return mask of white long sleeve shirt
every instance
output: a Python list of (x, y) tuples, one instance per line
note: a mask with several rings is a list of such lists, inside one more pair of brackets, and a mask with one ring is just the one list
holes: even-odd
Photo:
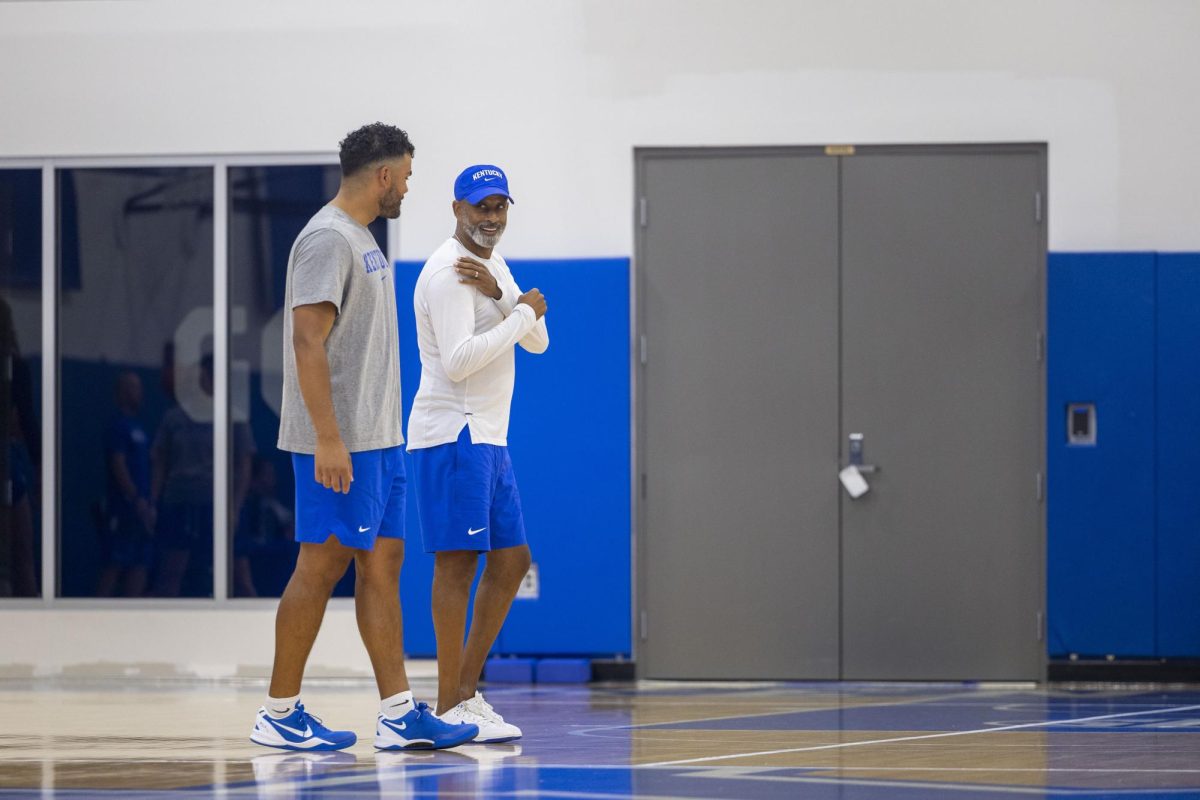
[[(543, 353), (550, 344), (545, 319), (538, 320), (531, 306), (516, 303), (522, 293), (503, 258), (494, 251), (491, 259), (479, 259), (452, 236), (427, 260), (418, 278), (414, 293), (414, 307), (422, 374), (409, 419), (408, 450), (415, 450), (455, 442), (465, 423), (470, 429), (472, 442), (506, 446), (515, 372), (514, 345), (519, 344), (530, 353)], [(469, 257), (486, 264), (502, 292), (501, 300), (490, 299), (473, 286), (462, 284), (454, 265), (460, 257)]]

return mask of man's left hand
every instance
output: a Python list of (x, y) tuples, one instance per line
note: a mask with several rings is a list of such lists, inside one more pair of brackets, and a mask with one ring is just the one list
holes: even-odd
[(499, 301), (502, 296), (502, 291), (499, 287), (496, 280), (484, 264), (474, 259), (467, 257), (460, 257), (456, 263), (455, 267), (460, 276), (460, 282), (469, 286), (473, 286), (486, 296)]

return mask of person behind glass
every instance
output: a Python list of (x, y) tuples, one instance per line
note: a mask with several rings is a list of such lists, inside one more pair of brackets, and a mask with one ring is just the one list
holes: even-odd
[[(447, 720), (472, 722), (480, 727), (479, 742), (509, 741), (523, 735), (518, 727), (504, 721), (477, 690), (484, 663), (531, 562), (520, 501), (507, 446), (508, 423), (515, 376), (515, 344), (536, 355), (547, 350), (546, 301), (537, 288), (522, 293), (503, 258), (494, 250), (506, 228), (511, 197), (505, 173), (491, 164), (468, 167), (456, 179), (452, 207), (456, 220), (455, 234), (436, 250), (423, 267), (415, 286), (414, 305), (422, 374), (409, 419), (409, 449), (413, 458), (419, 517), (425, 550), (436, 554), (432, 599), (437, 648), (439, 684), (438, 712)], [(481, 551), (487, 562), (476, 592), (469, 636), (463, 643), (469, 597)]]
[(290, 574), (298, 547), (294, 539), (294, 517), (292, 511), (276, 497), (277, 481), (275, 466), (266, 456), (255, 456), (252, 462), (250, 485), (238, 519), (234, 540), (233, 585), (235, 597), (279, 596)]
[(4, 298), (0, 296), (0, 362), (5, 368), (0, 371), (0, 596), (33, 597), (38, 594), (34, 557), (33, 493), (36, 487), (39, 448), (38, 425), (33, 412), (32, 380), (28, 363), (22, 358), (11, 308)]
[[(151, 594), (158, 597), (201, 596), (208, 593), (203, 586), (207, 568), (211, 563), (213, 527), (213, 426), (211, 421), (196, 420), (176, 398), (176, 404), (165, 413), (159, 425), (151, 452), (152, 462), (151, 497), (156, 510), (155, 547), (157, 558)], [(254, 452), (253, 439), (245, 422), (232, 425), (233, 487), (230, 505), (231, 515), (235, 520), (249, 481), (250, 460)], [(205, 353), (197, 366), (199, 390), (209, 399), (213, 393), (213, 356)]]
[(405, 131), (377, 122), (352, 132), (340, 143), (341, 185), (334, 199), (316, 213), (296, 239), (289, 258), (285, 288), (283, 388), (278, 447), (292, 454), (296, 493), (296, 539), (301, 543), (296, 565), (279, 603), (276, 620), (274, 662), (267, 700), (258, 711), (250, 739), (260, 745), (293, 750), (340, 750), (357, 741), (353, 731), (328, 729), (299, 700), (304, 669), (330, 595), (352, 560), (355, 565), (355, 608), (360, 635), (369, 654), (381, 700), (375, 728), (375, 747), (384, 750), (452, 747), (471, 740), (479, 730), (473, 725), (450, 725), (437, 718), (425, 703), (415, 704), (404, 665), (399, 579), (404, 553), (406, 482), (401, 424), (398, 323), (391, 265), (366, 227), (379, 217), (398, 218), (410, 175), (414, 148)]
[(117, 410), (105, 433), (105, 460), (107, 475), (106, 502), (102, 519), (101, 545), (103, 562), (97, 584), (96, 596), (107, 597), (115, 595), (120, 582), (120, 593), (127, 597), (139, 597), (144, 594), (152, 555), (152, 537), (155, 521), (154, 506), (150, 499), (151, 489), (149, 439), (138, 417), (143, 402), (143, 386), (140, 377), (132, 371), (124, 371), (117, 378), (115, 392)]

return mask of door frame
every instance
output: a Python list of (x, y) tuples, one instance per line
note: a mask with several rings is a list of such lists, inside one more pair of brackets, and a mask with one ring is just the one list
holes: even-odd
[[(917, 155), (922, 154), (1034, 154), (1038, 161), (1038, 197), (1035, 210), (1039, 223), (1039, 249), (1042, 255), (1038, 316), (1041, 330), (1036, 344), (1040, 360), (1038, 402), (1041, 506), (1038, 522), (1042, 555), (1036, 567), (1039, 576), (1041, 617), (1039, 634), (1043, 649), (1039, 680), (1045, 681), (1049, 662), (1044, 648), (1048, 626), (1046, 614), (1046, 505), (1047, 501), (1046, 464), (1046, 307), (1046, 256), (1048, 249), (1048, 143), (1023, 141), (1017, 142), (933, 143), (920, 144), (715, 146), (659, 146), (634, 148), (634, 179), (631, 221), (635, 241), (630, 266), (630, 345), (629, 356), (630, 382), (630, 492), (631, 634), (630, 651), (637, 679), (644, 678), (645, 662), (638, 656), (647, 635), (645, 609), (641, 606), (645, 593), (644, 491), (646, 487), (644, 454), (641, 444), (645, 427), (645, 388), (639, 374), (644, 361), (645, 310), (641, 301), (644, 291), (645, 226), (652, 211), (645, 205), (646, 163), (657, 160), (770, 156), (774, 155), (842, 157), (875, 154)], [(839, 343), (841, 338), (841, 311), (839, 307)], [(841, 267), (841, 243), (839, 239), (839, 274)], [(838, 536), (842, 535), (840, 513)]]

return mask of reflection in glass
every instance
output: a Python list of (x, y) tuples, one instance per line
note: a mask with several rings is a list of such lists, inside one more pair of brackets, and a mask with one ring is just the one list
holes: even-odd
[[(290, 454), (276, 449), (282, 388), (283, 302), (287, 263), (293, 242), (310, 218), (338, 192), (341, 171), (337, 165), (307, 165), (301, 166), (235, 167), (229, 169), (230, 212), (229, 227), (230, 317), (230, 408), (235, 430), (239, 424), (248, 426), (256, 454), (249, 468), (248, 487), (232, 532), (230, 594), (237, 597), (279, 597), (291, 574), (298, 549), (293, 537), (294, 483)], [(387, 252), (386, 222), (379, 219), (369, 227), (382, 249)], [(353, 568), (334, 590), (334, 596), (353, 596)], [(236, 480), (242, 465), (230, 464), (231, 497), (238, 495)]]
[(63, 597), (114, 596), (212, 596), (212, 490), (213, 170), (202, 168), (63, 169), (58, 172), (59, 324), (61, 421), (60, 580)]
[(41, 403), (42, 201), (41, 170), (0, 170), (0, 597), (40, 597), (41, 539), (40, 533)]

